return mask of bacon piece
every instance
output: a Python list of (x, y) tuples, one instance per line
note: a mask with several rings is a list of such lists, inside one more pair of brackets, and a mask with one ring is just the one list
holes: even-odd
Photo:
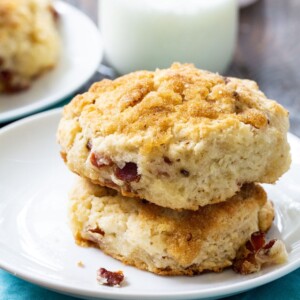
[(188, 233), (186, 237), (186, 241), (191, 241), (193, 237), (191, 233)]
[(276, 241), (275, 239), (271, 240), (267, 243), (267, 244), (262, 247), (262, 249), (266, 250), (267, 251), (272, 248), (273, 244), (274, 245)]
[(172, 163), (172, 162), (168, 157), (164, 156), (163, 159), (166, 164), (171, 165)]
[(240, 96), (238, 92), (237, 91), (233, 91), (233, 94), (232, 94), (235, 99), (238, 100), (239, 100)]
[(108, 157), (104, 155), (93, 152), (92, 151), (90, 158), (91, 163), (95, 166), (95, 167), (100, 168), (108, 166), (112, 166), (113, 165), (113, 161)]
[(86, 145), (86, 148), (90, 151), (92, 148), (92, 144), (91, 140), (89, 140)]
[(231, 78), (226, 77), (223, 77), (224, 83), (227, 84), (232, 81), (229, 79)]
[(113, 272), (109, 271), (104, 268), (100, 268), (97, 272), (97, 280), (99, 284), (105, 285), (113, 287), (114, 286), (120, 286), (124, 279), (124, 275), (122, 271)]
[(181, 169), (180, 172), (184, 177), (188, 177), (190, 175), (189, 171), (185, 170), (186, 169)]
[(265, 236), (264, 232), (256, 232), (251, 235), (249, 240), (245, 245), (240, 248), (234, 261), (232, 266), (234, 271), (244, 275), (256, 272), (258, 272), (264, 264), (279, 264), (285, 262), (287, 259), (287, 254), (284, 243), (282, 241), (274, 239), (266, 243)]
[(117, 167), (116, 171), (115, 172), (116, 177), (121, 180), (127, 182), (134, 182), (132, 181), (138, 182), (140, 179), (141, 175), (138, 174), (138, 169), (136, 164), (132, 162), (129, 162), (125, 164), (125, 165), (122, 169)]
[(254, 232), (251, 236), (250, 240), (249, 240), (251, 244), (253, 250), (257, 251), (264, 246), (266, 242), (265, 238), (265, 234), (263, 232), (257, 231), (259, 232)]

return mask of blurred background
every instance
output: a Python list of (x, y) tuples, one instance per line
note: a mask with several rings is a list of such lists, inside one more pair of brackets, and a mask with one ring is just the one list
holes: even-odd
[[(239, 13), (237, 41), (234, 51), (233, 59), (228, 68), (222, 74), (229, 76), (235, 76), (243, 78), (248, 78), (257, 81), (260, 87), (268, 97), (276, 100), (282, 104), (290, 111), (291, 131), (300, 137), (300, 102), (299, 98), (300, 92), (300, 44), (299, 40), (300, 24), (300, 0), (266, 0), (250, 1), (244, 0), (244, 2), (254, 2), (254, 3), (239, 9)], [(64, 0), (77, 7), (90, 16), (95, 23), (98, 23), (98, 0)], [(99, 80), (104, 77), (115, 76), (110, 70), (102, 67), (99, 73), (95, 74), (91, 81)], [(81, 89), (85, 89), (89, 84)]]

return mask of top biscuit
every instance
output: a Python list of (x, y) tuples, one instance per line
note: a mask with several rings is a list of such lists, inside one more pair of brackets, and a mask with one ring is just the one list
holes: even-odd
[(63, 158), (70, 169), (95, 183), (119, 190), (123, 195), (140, 197), (161, 206), (176, 209), (190, 209), (195, 210), (200, 206), (224, 201), (235, 194), (245, 182), (273, 183), (289, 168), (290, 162), (289, 146), (287, 142), (288, 113), (280, 104), (266, 98), (253, 81), (222, 77), (220, 75), (197, 69), (192, 65), (173, 64), (171, 68), (163, 70), (134, 72), (112, 81), (104, 80), (93, 85), (88, 92), (77, 96), (65, 107), (58, 131), (58, 137)]

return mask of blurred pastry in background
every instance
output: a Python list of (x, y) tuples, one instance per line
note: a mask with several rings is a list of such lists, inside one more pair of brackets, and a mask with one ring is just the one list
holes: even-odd
[(58, 15), (51, 0), (0, 0), (0, 92), (16, 92), (30, 87), (32, 81), (43, 73), (53, 68), (58, 62), (60, 50), (60, 40), (58, 30)]

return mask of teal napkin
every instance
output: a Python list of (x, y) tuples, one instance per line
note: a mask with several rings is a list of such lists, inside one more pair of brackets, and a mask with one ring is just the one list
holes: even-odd
[[(241, 294), (226, 298), (226, 299), (231, 300), (300, 300), (300, 269), (299, 269), (273, 282)], [(33, 299), (38, 300), (75, 300), (75, 298), (58, 294), (19, 279), (0, 269), (0, 300), (29, 300)]]

